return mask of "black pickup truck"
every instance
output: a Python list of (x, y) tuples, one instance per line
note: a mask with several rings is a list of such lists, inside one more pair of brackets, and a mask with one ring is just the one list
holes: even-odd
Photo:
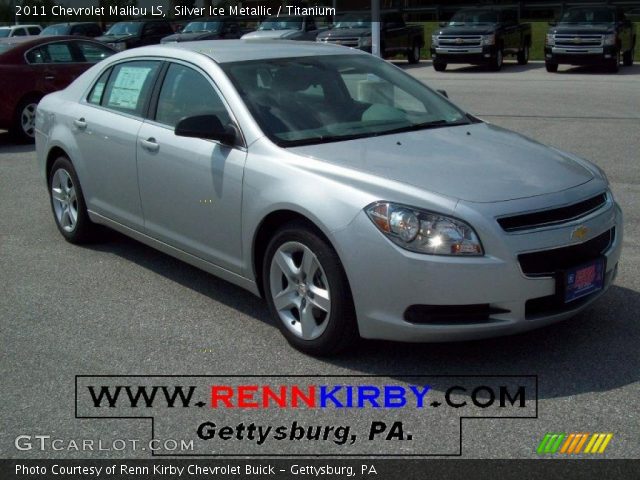
[(466, 63), (480, 65), (488, 65), (491, 70), (498, 71), (502, 69), (505, 55), (516, 55), (519, 64), (523, 65), (528, 63), (532, 37), (531, 24), (519, 24), (517, 10), (497, 7), (463, 8), (457, 12), (448, 23), (442, 23), (440, 29), (433, 34), (432, 39), (431, 53), (435, 70), (440, 71), (445, 71), (448, 63)]
[[(424, 46), (424, 28), (420, 25), (406, 25), (401, 14), (394, 12), (386, 12), (381, 15), (380, 33), (381, 45), (381, 57), (388, 58), (397, 55), (406, 55), (409, 63), (419, 63), (421, 50)], [(340, 18), (331, 29), (321, 33), (316, 37), (316, 41), (326, 43), (337, 44), (360, 49), (368, 52), (372, 52), (372, 38), (371, 15), (365, 12), (349, 13)]]
[(584, 65), (592, 65), (597, 64), (604, 65), (613, 73), (618, 72), (621, 58), (625, 66), (633, 66), (636, 41), (636, 33), (633, 23), (627, 19), (621, 10), (612, 6), (586, 6), (567, 9), (563, 14), (558, 22), (553, 22), (545, 40), (545, 63), (547, 71), (556, 73), (559, 64)]
[(164, 37), (161, 41), (162, 44), (166, 43), (202, 40), (237, 39), (252, 30), (244, 27), (243, 22), (234, 17), (217, 17), (213, 18), (203, 18), (189, 22), (181, 32)]

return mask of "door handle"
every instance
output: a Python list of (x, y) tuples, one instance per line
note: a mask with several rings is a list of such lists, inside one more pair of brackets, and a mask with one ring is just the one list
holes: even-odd
[(55, 79), (55, 76), (49, 75), (47, 76), (45, 76), (45, 80), (50, 81)]
[(150, 152), (155, 152), (159, 150), (159, 146), (156, 142), (155, 138), (151, 137), (146, 140), (141, 140), (140, 143), (142, 147)]
[(84, 118), (79, 118), (81, 119), (75, 119), (73, 122), (76, 127), (80, 130), (82, 130), (86, 129), (87, 125), (87, 124)]

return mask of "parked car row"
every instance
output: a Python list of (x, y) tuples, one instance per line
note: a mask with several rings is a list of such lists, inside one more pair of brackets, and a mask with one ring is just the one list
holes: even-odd
[[(495, 7), (462, 8), (452, 19), (433, 34), (431, 50), (434, 70), (445, 71), (448, 64), (467, 63), (487, 66), (496, 72), (502, 68), (505, 56), (514, 55), (520, 65), (528, 64), (532, 38), (531, 24), (519, 24), (517, 10)], [(621, 61), (626, 67), (633, 64), (637, 37), (633, 24), (618, 7), (597, 5), (568, 8), (558, 22), (551, 22), (551, 28), (545, 37), (545, 64), (548, 72), (557, 72), (559, 64), (582, 65), (606, 65), (611, 72), (618, 72)]]

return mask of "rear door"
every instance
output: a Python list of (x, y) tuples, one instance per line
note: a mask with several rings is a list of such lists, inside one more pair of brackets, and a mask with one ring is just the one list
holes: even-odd
[(224, 125), (232, 122), (231, 113), (211, 79), (202, 71), (189, 64), (171, 62), (157, 96), (157, 107), (140, 129), (138, 136), (138, 174), (147, 234), (168, 244), (233, 272), (241, 273), (241, 212), (242, 182), (246, 153), (244, 148), (224, 146), (215, 141), (175, 136), (174, 127), (181, 118), (214, 113)]
[(83, 72), (89, 67), (79, 55), (75, 47), (71, 41), (56, 41), (32, 49), (27, 52), (25, 57), (28, 63), (32, 66), (33, 72), (38, 80), (38, 90), (43, 93), (49, 93), (60, 90), (65, 88)]
[(147, 111), (150, 97), (162, 62), (155, 60), (135, 60), (122, 62), (102, 72), (85, 99), (78, 104), (73, 114), (73, 133), (84, 164), (85, 177), (81, 180), (86, 187), (88, 209), (121, 224), (142, 231), (144, 227), (143, 217), (138, 188), (136, 158), (136, 147), (137, 135)]

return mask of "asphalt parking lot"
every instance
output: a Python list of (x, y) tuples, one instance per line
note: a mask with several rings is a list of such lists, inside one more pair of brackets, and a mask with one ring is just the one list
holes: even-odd
[(33, 146), (12, 145), (6, 132), (0, 132), (0, 315), (2, 330), (0, 370), (4, 389), (1, 411), (0, 457), (87, 456), (77, 452), (17, 452), (12, 444), (18, 434), (47, 434), (65, 438), (99, 437), (148, 438), (148, 424), (140, 421), (83, 421), (74, 419), (74, 376), (80, 374), (305, 374), (381, 374), (390, 377), (411, 374), (539, 375), (539, 419), (522, 420), (483, 420), (464, 424), (463, 456), (479, 458), (536, 457), (535, 448), (545, 432), (614, 432), (614, 438), (606, 452), (606, 458), (640, 458), (640, 317), (640, 167), (640, 66), (622, 69), (618, 76), (591, 69), (563, 69), (557, 74), (548, 74), (541, 62), (522, 67), (510, 62), (500, 74), (462, 65), (438, 74), (424, 61), (418, 66), (402, 67), (434, 88), (445, 89), (452, 100), (481, 118), (590, 159), (606, 170), (625, 217), (625, 238), (619, 276), (614, 285), (599, 302), (574, 319), (544, 329), (512, 337), (465, 343), (420, 345), (364, 341), (347, 354), (335, 359), (314, 359), (291, 349), (270, 319), (265, 304), (245, 291), (115, 233), (96, 245), (81, 248), (64, 242), (54, 226), (43, 180), (39, 177)]

